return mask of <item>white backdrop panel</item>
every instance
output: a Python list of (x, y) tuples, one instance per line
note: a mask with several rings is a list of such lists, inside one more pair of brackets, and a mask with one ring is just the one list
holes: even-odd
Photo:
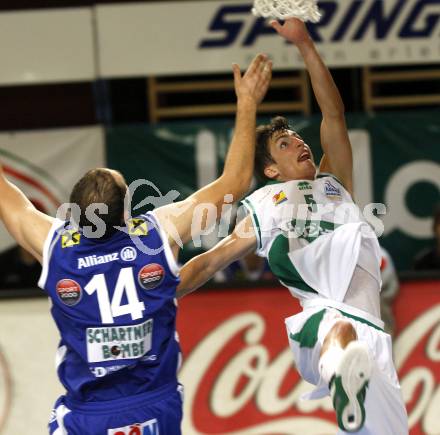
[(2, 66), (0, 70), (0, 84), (4, 85), (70, 81), (94, 80), (96, 76), (94, 56), (94, 46), (92, 20), (92, 9), (88, 8), (64, 9), (0, 13), (0, 55)]
[[(1, 434), (24, 434), (43, 435), (47, 434), (47, 425), (52, 407), (57, 397), (63, 393), (63, 389), (57, 378), (55, 367), (55, 353), (59, 336), (49, 312), (49, 303), (46, 298), (36, 299), (0, 300), (0, 351), (1, 355), (0, 374), (0, 384), (5, 385), (9, 373), (13, 390), (9, 392), (4, 388), (0, 388), (0, 415), (6, 419), (4, 428), (0, 430)], [(12, 403), (10, 409), (6, 406), (8, 402)]]

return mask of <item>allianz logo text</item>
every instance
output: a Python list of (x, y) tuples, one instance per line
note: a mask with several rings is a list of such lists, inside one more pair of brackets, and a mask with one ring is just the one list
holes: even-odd
[(98, 255), (94, 255), (83, 257), (78, 258), (78, 269), (86, 268), (115, 261), (121, 259), (126, 262), (135, 260), (137, 256), (137, 252), (135, 248), (129, 246), (122, 248), (120, 252), (112, 253), (100, 256)]

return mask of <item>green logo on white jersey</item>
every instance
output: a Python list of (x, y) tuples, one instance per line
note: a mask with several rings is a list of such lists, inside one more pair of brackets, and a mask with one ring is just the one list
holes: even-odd
[(312, 190), (312, 187), (310, 183), (306, 181), (302, 181), (298, 183), (298, 186), (299, 190)]

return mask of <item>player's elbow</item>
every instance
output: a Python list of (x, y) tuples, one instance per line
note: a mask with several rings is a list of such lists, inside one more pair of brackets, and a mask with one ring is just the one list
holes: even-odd
[(335, 119), (339, 119), (344, 118), (345, 114), (345, 107), (343, 102), (341, 98), (333, 100), (332, 104), (328, 105), (323, 112), (323, 116), (327, 118)]
[(225, 194), (232, 195), (232, 201), (235, 202), (242, 198), (246, 194), (250, 187), (252, 180), (252, 171), (246, 171), (240, 174), (223, 174), (222, 179), (223, 188), (222, 189)]

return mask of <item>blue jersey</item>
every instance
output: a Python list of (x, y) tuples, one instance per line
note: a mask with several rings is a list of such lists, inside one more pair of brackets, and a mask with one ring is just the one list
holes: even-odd
[(177, 373), (180, 357), (180, 351), (175, 329), (176, 307), (176, 288), (179, 282), (177, 266), (167, 240), (151, 213), (131, 220), (124, 231), (118, 231), (108, 238), (100, 239), (85, 237), (82, 232), (71, 228), (65, 223), (53, 227), (45, 244), (43, 258), (43, 269), (39, 285), (48, 292), (52, 303), (51, 312), (61, 336), (57, 357), (57, 368), (59, 377), (67, 392), (67, 397), (83, 402), (110, 400), (151, 392), (170, 384), (177, 384)]

